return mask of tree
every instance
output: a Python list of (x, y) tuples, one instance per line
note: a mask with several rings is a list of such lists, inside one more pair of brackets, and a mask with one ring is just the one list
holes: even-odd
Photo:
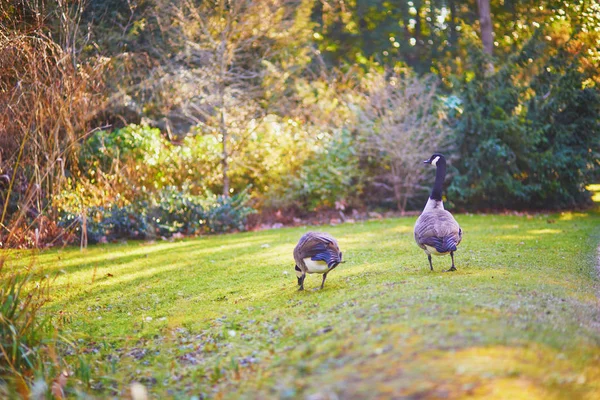
[(490, 0), (477, 0), (478, 6), (480, 27), (481, 33), (481, 38), (483, 46), (484, 52), (492, 57), (494, 45), (493, 32), (493, 27), (491, 17)]
[(260, 124), (267, 111), (264, 105), (265, 78), (271, 61), (293, 42), (292, 38), (299, 30), (296, 19), (307, 7), (306, 2), (281, 0), (256, 1), (252, 0), (219, 1), (213, 2), (182, 0), (166, 7), (172, 17), (172, 27), (169, 34), (174, 47), (167, 50), (176, 54), (159, 69), (158, 85), (162, 90), (162, 103), (165, 107), (167, 119), (184, 119), (195, 125), (201, 134), (207, 133), (215, 135), (221, 144), (222, 193), (225, 197), (231, 193), (229, 170), (232, 159), (246, 140)]
[(474, 64), (474, 76), (469, 80), (465, 75), (459, 84), (462, 102), (456, 125), (456, 134), (461, 161), (456, 164), (455, 177), (447, 190), (456, 204), (471, 209), (491, 209), (518, 208), (541, 209), (582, 206), (590, 201), (590, 194), (584, 187), (595, 180), (600, 150), (600, 127), (597, 117), (600, 111), (600, 93), (597, 89), (599, 58), (596, 43), (600, 21), (595, 12), (586, 13), (584, 3), (569, 8), (568, 13), (560, 9), (554, 10), (525, 43), (492, 74), (486, 74), (485, 65), (488, 59), (477, 46), (472, 46), (469, 63)]

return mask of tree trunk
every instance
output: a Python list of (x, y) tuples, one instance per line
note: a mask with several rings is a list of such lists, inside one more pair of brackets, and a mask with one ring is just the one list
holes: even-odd
[(408, 63), (409, 65), (413, 65), (416, 59), (414, 56), (414, 52), (409, 50), (411, 49), (408, 44), (411, 37), (413, 36), (409, 28), (410, 24), (410, 18), (409, 9), (408, 5), (406, 1), (400, 1), (399, 5), (401, 14), (402, 21), (404, 32), (403, 40), (397, 40), (400, 44), (400, 51), (405, 53), (405, 57), (409, 60)]
[(491, 56), (493, 53), (493, 29), (491, 17), (490, 4), (490, 0), (478, 0), (479, 16), (481, 33), (481, 37), (483, 45), (484, 52)]
[(88, 243), (87, 230), (87, 210), (84, 205), (81, 216), (82, 220), (82, 223), (81, 230), (82, 228), (80, 245), (80, 250), (82, 250), (87, 247)]
[[(228, 175), (229, 166), (228, 161), (229, 155), (227, 146), (228, 134), (225, 118), (225, 78), (227, 67), (227, 33), (228, 29), (224, 29), (221, 33), (221, 42), (218, 51), (220, 68), (219, 71), (219, 99), (220, 105), (219, 110), (220, 114), (219, 123), (220, 132), (222, 137), (222, 158), (223, 190), (223, 197), (229, 197), (230, 187), (230, 183)], [(222, 0), (221, 5), (223, 11), (224, 9), (224, 3)], [(227, 18), (231, 17), (227, 14)]]
[[(517, 21), (518, 16), (517, 15), (517, 6), (516, 2), (519, 0), (505, 0), (505, 5), (508, 9), (511, 14), (512, 18), (512, 22)], [(518, 49), (517, 41), (513, 40), (510, 42), (512, 43), (511, 47), (514, 52)]]
[[(437, 16), (436, 12), (435, 1), (431, 1), (429, 7), (429, 21), (426, 20), (429, 27), (429, 38), (433, 43), (430, 48), (430, 55), (429, 60), (434, 60), (438, 59), (439, 54), (437, 42), (437, 36), (434, 34), (436, 27), (435, 25)], [(433, 61), (428, 61), (427, 65), (428, 71)]]
[(405, 215), (407, 204), (408, 196), (404, 194), (402, 202), (401, 215)]
[(450, 0), (449, 3), (450, 12), (449, 31), (449, 38), (450, 46), (453, 47), (457, 45), (458, 41), (457, 37), (456, 24), (457, 16), (456, 5), (455, 0)]
[(229, 165), (228, 164), (228, 155), (229, 157), (227, 146), (227, 129), (225, 123), (225, 114), (223, 108), (220, 111), (220, 130), (222, 137), (222, 145), (223, 143), (222, 152), (222, 162), (223, 184), (223, 196), (229, 197), (229, 192), (230, 184), (228, 174)]
[(415, 5), (416, 10), (416, 14), (414, 17), (416, 21), (415, 30), (415, 37), (417, 45), (418, 46), (421, 44), (422, 40), (422, 28), (421, 11), (421, 7), (420, 3)]

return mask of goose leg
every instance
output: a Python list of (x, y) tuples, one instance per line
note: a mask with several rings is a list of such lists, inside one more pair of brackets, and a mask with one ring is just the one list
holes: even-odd
[(322, 283), (320, 289), (323, 289), (324, 285), (327, 275), (327, 273), (325, 273), (324, 272), (323, 277)]
[(298, 278), (298, 285), (300, 286), (298, 290), (300, 291), (304, 290), (304, 286), (303, 286), (306, 275), (306, 274), (307, 273), (303, 272), (301, 277)]
[(429, 253), (427, 256), (428, 256), (428, 260), (430, 265), (430, 270), (433, 271), (432, 261), (432, 257)]
[(455, 267), (454, 261), (454, 257), (453, 252), (450, 252), (451, 257), (452, 261), (452, 265), (450, 269), (446, 272), (456, 271), (457, 269)]

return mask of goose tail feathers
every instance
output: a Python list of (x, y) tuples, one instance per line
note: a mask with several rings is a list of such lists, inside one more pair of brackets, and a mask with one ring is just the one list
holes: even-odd
[(452, 252), (457, 250), (457, 242), (455, 238), (453, 237), (448, 237), (448, 236), (443, 238), (441, 246), (436, 250), (441, 253)]

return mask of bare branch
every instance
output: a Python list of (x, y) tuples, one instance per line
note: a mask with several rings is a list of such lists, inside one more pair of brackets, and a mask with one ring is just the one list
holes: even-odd
[(376, 75), (358, 95), (362, 102), (357, 108), (359, 112), (357, 128), (363, 135), (362, 148), (366, 153), (377, 156), (384, 171), (373, 185), (394, 193), (398, 208), (403, 212), (407, 199), (415, 196), (422, 187), (421, 183), (426, 176), (421, 161), (443, 147), (449, 136), (450, 131), (445, 122), (444, 117), (436, 106), (435, 98), (437, 83), (431, 78), (402, 77), (395, 74), (386, 79), (383, 75)]

